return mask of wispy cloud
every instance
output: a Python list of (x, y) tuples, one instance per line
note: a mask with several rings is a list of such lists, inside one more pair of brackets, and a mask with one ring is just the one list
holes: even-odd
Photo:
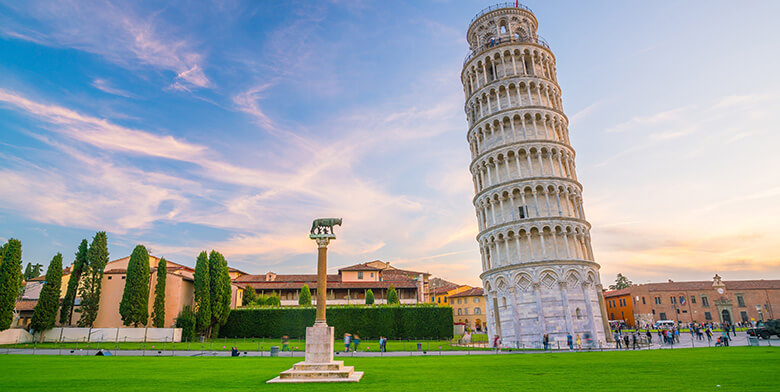
[(103, 79), (93, 79), (92, 86), (103, 92), (128, 98), (135, 98), (134, 95), (124, 90), (114, 87), (107, 81)]

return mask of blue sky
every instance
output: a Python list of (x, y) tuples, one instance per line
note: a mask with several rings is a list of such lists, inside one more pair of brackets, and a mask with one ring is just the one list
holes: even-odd
[[(315, 246), (306, 236), (313, 217), (342, 216), (345, 222), (329, 251), (332, 268), (380, 258), (400, 267), (426, 271), (463, 283), (478, 284), (480, 272), (463, 100), (459, 74), (467, 48), (464, 36), (470, 18), (492, 2), (470, 1), (168, 2), (0, 1), (0, 239), (21, 238), (25, 261), (47, 263), (58, 250), (70, 262), (80, 240), (99, 230), (108, 231), (111, 258), (125, 257), (138, 242), (151, 247), (153, 253), (191, 266), (200, 249), (221, 249), (231, 265), (249, 272), (305, 273), (314, 271)], [(747, 7), (724, 1), (594, 2), (526, 2), (540, 20), (540, 31), (554, 51), (585, 199), (586, 214), (592, 225), (594, 252), (605, 282), (621, 271), (637, 282), (671, 279), (710, 279), (716, 272), (728, 279), (777, 278), (780, 268), (780, 161), (776, 114), (780, 103), (777, 42), (780, 3), (755, 1)]]

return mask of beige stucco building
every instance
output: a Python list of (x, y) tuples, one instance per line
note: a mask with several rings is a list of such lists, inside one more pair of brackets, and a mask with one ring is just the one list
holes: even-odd
[[(107, 262), (101, 284), (101, 294), (98, 313), (93, 328), (114, 328), (123, 326), (119, 308), (124, 291), (128, 264), (130, 256)], [(178, 314), (187, 305), (194, 306), (194, 269), (168, 260), (167, 261), (165, 300), (165, 320), (164, 327), (172, 327)], [(26, 285), (22, 301), (17, 302), (18, 319), (13, 323), (14, 327), (26, 327), (32, 314), (32, 309), (37, 301), (45, 275), (31, 280)], [(149, 256), (150, 270), (149, 303), (149, 325), (151, 325), (151, 318), (154, 302), (154, 295), (159, 272), (156, 267), (159, 261), (159, 257)], [(243, 292), (240, 285), (232, 283), (231, 309), (241, 305)], [(64, 269), (60, 296), (64, 297), (71, 274), (72, 266)], [(232, 279), (237, 278), (245, 274), (239, 270), (232, 268), (228, 271)], [(80, 316), (79, 312), (74, 310), (71, 325), (75, 326)], [(80, 302), (80, 298), (76, 297), (76, 310)]]

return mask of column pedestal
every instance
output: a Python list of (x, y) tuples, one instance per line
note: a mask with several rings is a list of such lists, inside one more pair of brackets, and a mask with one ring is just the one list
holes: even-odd
[(318, 325), (306, 328), (306, 344), (305, 361), (296, 363), (291, 369), (281, 372), (279, 376), (266, 383), (298, 383), (321, 382), (359, 382), (364, 372), (355, 372), (353, 366), (344, 366), (342, 361), (334, 361), (334, 328), (326, 325)]

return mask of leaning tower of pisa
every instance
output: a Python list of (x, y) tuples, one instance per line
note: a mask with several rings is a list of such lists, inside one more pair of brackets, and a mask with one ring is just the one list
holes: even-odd
[(557, 82), (555, 57), (547, 43), (537, 35), (538, 20), (528, 8), (514, 3), (506, 3), (490, 7), (477, 14), (471, 22), (466, 36), (470, 47), (461, 76), (466, 98), (465, 109), (468, 125), (467, 138), (472, 156), (470, 168), (473, 177), (475, 196), (473, 200), (479, 227), (478, 241), (481, 255), (487, 313), (486, 320), (490, 336), (499, 335), (506, 346), (540, 347), (543, 335), (549, 334), (550, 340), (564, 345), (568, 334), (581, 336), (584, 342), (590, 337), (594, 343), (610, 340), (599, 275), (599, 265), (594, 261), (590, 240), (590, 226), (585, 217), (582, 200), (582, 188), (575, 171), (575, 152), (570, 143), (567, 118), (563, 111), (560, 88)]

